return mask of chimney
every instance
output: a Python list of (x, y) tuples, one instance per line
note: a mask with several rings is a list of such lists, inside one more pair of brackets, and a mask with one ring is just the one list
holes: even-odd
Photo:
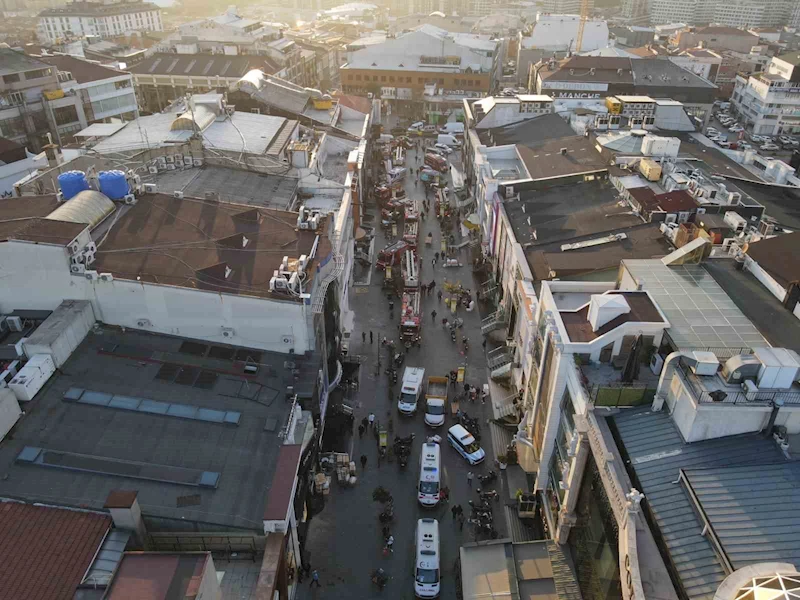
[(112, 490), (107, 497), (104, 508), (108, 509), (116, 528), (132, 531), (134, 542), (136, 545), (137, 549), (147, 549), (147, 532), (143, 522), (141, 511), (137, 498), (138, 491), (122, 490)]

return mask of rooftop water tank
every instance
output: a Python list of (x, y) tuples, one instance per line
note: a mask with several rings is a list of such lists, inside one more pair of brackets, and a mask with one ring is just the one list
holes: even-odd
[(85, 172), (76, 170), (72, 170), (61, 174), (57, 177), (59, 186), (63, 195), (64, 200), (69, 200), (77, 194), (82, 191), (90, 189)]
[(129, 186), (124, 172), (119, 170), (99, 172), (98, 179), (100, 191), (112, 200), (122, 200), (129, 192)]

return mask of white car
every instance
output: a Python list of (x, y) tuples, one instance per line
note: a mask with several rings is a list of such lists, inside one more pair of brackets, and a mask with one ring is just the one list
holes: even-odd
[(779, 148), (776, 144), (772, 143), (766, 143), (762, 145), (761, 144), (760, 149), (763, 151), (775, 151), (779, 150)]
[(718, 130), (712, 127), (708, 127), (706, 130), (706, 135), (708, 136), (718, 134), (719, 132)]
[(461, 425), (455, 425), (448, 430), (447, 438), (452, 447), (471, 465), (475, 465), (484, 461), (485, 457), (485, 452), (480, 446), (470, 432)]
[(409, 129), (421, 129), (425, 126), (425, 122), (419, 121), (421, 122), (416, 122), (411, 124), (408, 128)]
[(766, 143), (770, 141), (769, 138), (759, 135), (754, 134), (750, 136), (751, 140), (752, 141), (758, 143)]
[(722, 148), (730, 148), (731, 144), (730, 142), (722, 140), (715, 142)]
[(452, 148), (451, 148), (445, 144), (437, 143), (433, 147), (437, 149), (443, 154), (448, 155), (453, 152)]
[(744, 131), (743, 127), (737, 124), (732, 126), (728, 128), (729, 131), (733, 133), (738, 133)]
[(746, 142), (739, 142), (737, 147), (741, 150), (750, 150), (754, 147), (752, 145)]

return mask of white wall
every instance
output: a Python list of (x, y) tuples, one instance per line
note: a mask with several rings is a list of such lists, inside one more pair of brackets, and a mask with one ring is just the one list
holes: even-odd
[(36, 155), (28, 154), (26, 159), (4, 165), (0, 165), (0, 194), (13, 192), (13, 185), (20, 180), (37, 170), (47, 168), (48, 163), (45, 154)]
[[(29, 243), (10, 242), (0, 245), (0, 313), (19, 308), (54, 310), (64, 298), (91, 300), (97, 319), (105, 323), (160, 333), (285, 353), (292, 349), (299, 354), (312, 349), (305, 317), (312, 307), (295, 302), (225, 294), (117, 279), (111, 282), (91, 281), (82, 276), (69, 274), (67, 253), (63, 247)], [(136, 322), (147, 318), (152, 325), (140, 328)], [(223, 327), (233, 329), (234, 333), (230, 338), (223, 335)]]
[(755, 261), (749, 256), (745, 256), (745, 261), (744, 268), (753, 274), (756, 279), (771, 293), (782, 303), (786, 295), (786, 289), (782, 286), (773, 278)]

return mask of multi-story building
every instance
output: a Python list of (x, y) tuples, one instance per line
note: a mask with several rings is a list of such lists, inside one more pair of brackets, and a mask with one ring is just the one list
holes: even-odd
[(645, 24), (649, 22), (649, 0), (623, 0), (621, 8), (621, 16), (629, 22), (636, 23)]
[(2, 78), (0, 82), (0, 135), (25, 145), (29, 150), (37, 152), (50, 141), (61, 144), (66, 142), (69, 136), (95, 122), (102, 121), (112, 117), (129, 120), (137, 115), (137, 105), (130, 74), (71, 57), (64, 56), (41, 58), (33, 57), (6, 48), (0, 50), (0, 60), (2, 64)]
[[(568, 14), (580, 14), (581, 8), (582, 0), (545, 0), (542, 7), (543, 12), (561, 15)], [(589, 8), (590, 10), (594, 8), (594, 0), (589, 0)]]
[(743, 123), (756, 134), (777, 135), (783, 133), (800, 133), (800, 55), (794, 54), (772, 58), (765, 71), (748, 76), (737, 75), (731, 102)]
[(712, 23), (723, 26), (743, 28), (752, 27), (769, 27), (782, 26), (789, 22), (795, 4), (794, 0), (650, 0), (650, 22), (655, 25), (679, 21), (692, 25), (700, 25)]
[(744, 53), (749, 53), (753, 47), (759, 45), (759, 37), (752, 33), (735, 27), (723, 26), (711, 26), (700, 28), (691, 28), (678, 32), (675, 37), (675, 43), (681, 51), (702, 46), (704, 48), (717, 51), (729, 50)]
[(60, 39), (75, 37), (83, 37), (89, 35), (104, 38), (129, 35), (133, 32), (162, 31), (163, 25), (159, 6), (140, 0), (124, 0), (120, 2), (109, 0), (95, 1), (75, 0), (63, 6), (46, 9), (39, 14), (39, 22), (36, 33), (42, 43), (52, 43)]
[(347, 62), (339, 68), (344, 93), (364, 95), (371, 93), (390, 102), (402, 110), (417, 114), (440, 115), (450, 108), (459, 108), (464, 97), (481, 97), (489, 94), (496, 85), (499, 69), (499, 41), (491, 40), (489, 36), (450, 33), (426, 24), (412, 31), (370, 46), (351, 46), (348, 52)]
[(158, 53), (130, 68), (142, 110), (149, 112), (158, 112), (177, 99), (188, 93), (202, 93), (210, 91), (224, 93), (234, 83), (251, 70), (260, 70), (273, 74), (278, 68), (268, 57), (256, 55), (191, 54)]

